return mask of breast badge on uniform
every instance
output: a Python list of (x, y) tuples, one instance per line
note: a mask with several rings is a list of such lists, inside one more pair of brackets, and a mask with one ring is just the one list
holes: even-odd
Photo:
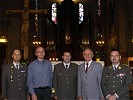
[(13, 70), (14, 66), (10, 66), (10, 81), (13, 82)]
[(13, 76), (10, 76), (10, 81), (13, 82)]
[(27, 71), (22, 71), (24, 70), (20, 71), (21, 73), (25, 73)]
[(124, 73), (121, 73), (117, 74), (117, 77), (122, 78), (127, 74)]

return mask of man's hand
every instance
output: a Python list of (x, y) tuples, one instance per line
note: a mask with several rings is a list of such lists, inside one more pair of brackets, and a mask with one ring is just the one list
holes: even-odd
[(2, 99), (5, 100), (9, 100), (6, 98)]
[(56, 96), (53, 97), (54, 100), (58, 100), (58, 97)]
[(37, 97), (34, 93), (32, 96), (32, 100), (37, 100)]
[(28, 94), (27, 96), (27, 100), (30, 100), (30, 95)]
[(101, 100), (105, 100), (103, 96), (99, 99)]
[(116, 96), (114, 95), (110, 95), (108, 98), (108, 100), (116, 100)]
[(77, 100), (82, 100), (82, 98), (83, 97), (79, 96), (78, 95)]

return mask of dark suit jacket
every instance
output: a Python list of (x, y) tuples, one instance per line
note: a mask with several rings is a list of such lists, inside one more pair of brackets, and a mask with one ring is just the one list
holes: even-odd
[(26, 100), (27, 94), (26, 80), (27, 78), (27, 66), (24, 64), (20, 64), (20, 67), (18, 71), (13, 64), (13, 63), (5, 65), (4, 65), (2, 69), (2, 98), (6, 97), (9, 100)]
[(105, 99), (108, 94), (112, 94), (116, 93), (119, 97), (120, 100), (128, 100), (129, 98), (129, 88), (132, 83), (132, 73), (130, 67), (125, 65), (120, 64), (117, 68), (118, 69), (114, 70), (113, 69), (112, 65), (111, 65), (104, 67), (102, 75), (101, 85), (104, 97), (105, 97)]
[(57, 98), (60, 100), (73, 100), (77, 98), (77, 79), (78, 65), (73, 63), (70, 63), (70, 65), (68, 69), (65, 68), (63, 64), (64, 63), (60, 63), (56, 65), (55, 64), (53, 75), (53, 88), (55, 88), (55, 95), (59, 97)]

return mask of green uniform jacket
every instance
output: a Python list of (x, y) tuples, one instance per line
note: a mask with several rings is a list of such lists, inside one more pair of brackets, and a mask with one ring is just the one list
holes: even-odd
[(131, 68), (128, 66), (120, 64), (115, 71), (112, 66), (112, 65), (104, 67), (102, 74), (101, 85), (102, 91), (105, 98), (106, 98), (107, 95), (116, 93), (118, 95), (119, 99), (120, 100), (128, 100), (129, 98), (129, 88), (132, 83), (132, 75)]
[(77, 98), (77, 79), (78, 69), (78, 65), (73, 63), (70, 63), (70, 65), (68, 69), (64, 67), (63, 63), (58, 63), (60, 64), (55, 65), (53, 75), (53, 87), (55, 90), (55, 94), (58, 98), (58, 100), (73, 100)]
[(16, 69), (13, 63), (5, 65), (4, 65), (2, 69), (2, 98), (6, 98), (5, 97), (9, 100), (26, 100), (27, 96), (27, 87), (26, 83), (27, 77), (27, 66), (24, 64), (20, 64), (20, 68), (18, 69)]

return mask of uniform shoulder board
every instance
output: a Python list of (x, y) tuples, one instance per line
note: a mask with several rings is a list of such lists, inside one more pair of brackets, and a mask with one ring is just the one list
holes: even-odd
[(126, 64), (121, 64), (128, 67), (130, 67), (130, 66)]
[(23, 62), (22, 61), (22, 65), (27, 66), (27, 64)]

